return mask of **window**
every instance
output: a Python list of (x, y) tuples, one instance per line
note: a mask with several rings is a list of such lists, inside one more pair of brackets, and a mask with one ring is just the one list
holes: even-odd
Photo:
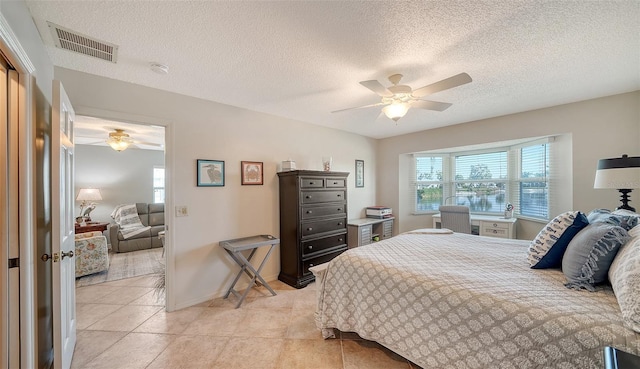
[(165, 197), (165, 171), (164, 167), (153, 167), (153, 199), (154, 203), (164, 203)]
[(531, 146), (524, 147), (519, 150), (520, 157), (519, 162), (520, 169), (517, 184), (519, 197), (514, 201), (518, 206), (521, 215), (537, 218), (548, 218), (548, 208), (549, 190), (548, 186), (549, 168), (549, 144), (540, 144)]
[(545, 139), (513, 146), (496, 145), (492, 148), (479, 151), (458, 151), (414, 154), (415, 169), (412, 182), (415, 187), (415, 212), (420, 213), (437, 211), (440, 205), (467, 205), (473, 213), (502, 214), (508, 202), (515, 206), (515, 214), (533, 218), (547, 219), (549, 215), (549, 165), (550, 147), (549, 140)]

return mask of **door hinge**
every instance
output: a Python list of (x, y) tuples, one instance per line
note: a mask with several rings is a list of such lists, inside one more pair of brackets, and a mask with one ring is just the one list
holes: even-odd
[(19, 258), (12, 258), (8, 259), (8, 265), (9, 269), (19, 267)]

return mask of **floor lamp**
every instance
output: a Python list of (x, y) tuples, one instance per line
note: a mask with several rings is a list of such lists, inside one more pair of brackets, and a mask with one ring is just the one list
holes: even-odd
[(640, 156), (634, 157), (630, 157), (625, 154), (621, 158), (599, 159), (594, 184), (594, 189), (617, 189), (621, 194), (621, 199), (622, 205), (616, 209), (623, 209), (635, 212), (635, 208), (629, 206), (629, 194), (633, 189), (640, 188)]

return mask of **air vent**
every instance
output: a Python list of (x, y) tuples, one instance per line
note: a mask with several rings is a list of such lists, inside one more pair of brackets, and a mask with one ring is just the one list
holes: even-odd
[(56, 47), (105, 60), (116, 63), (118, 46), (114, 44), (99, 40), (65, 28), (50, 22), (47, 22), (53, 38)]

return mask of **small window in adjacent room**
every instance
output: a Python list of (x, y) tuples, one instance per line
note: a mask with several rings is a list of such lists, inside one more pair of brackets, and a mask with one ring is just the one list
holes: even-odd
[(157, 166), (153, 168), (153, 197), (154, 203), (164, 203), (165, 197), (165, 171), (164, 167), (157, 167)]

